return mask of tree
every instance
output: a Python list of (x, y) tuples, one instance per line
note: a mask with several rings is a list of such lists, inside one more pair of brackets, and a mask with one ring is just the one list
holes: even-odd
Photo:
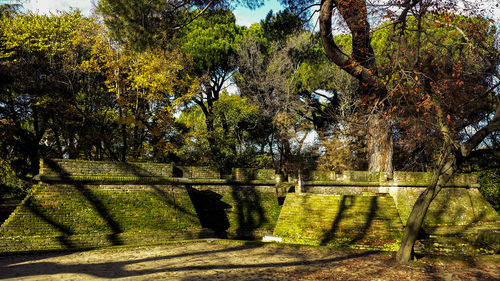
[(261, 25), (263, 33), (266, 39), (270, 42), (281, 43), (285, 43), (290, 35), (304, 29), (304, 22), (296, 15), (286, 9), (275, 13), (272, 10), (267, 14), (265, 19), (261, 21), (260, 25)]
[[(394, 75), (400, 79), (395, 88), (406, 89), (409, 103), (404, 108), (409, 111), (416, 110), (419, 122), (412, 120), (412, 126), (424, 131), (423, 140), (433, 141), (440, 144), (437, 149), (426, 148), (435, 154), (434, 176), (427, 188), (419, 197), (408, 219), (401, 245), (397, 255), (397, 261), (408, 261), (411, 257), (413, 245), (421, 228), (425, 214), (431, 202), (455, 172), (475, 154), (474, 150), (492, 133), (500, 129), (500, 118), (497, 86), (498, 68), (500, 64), (499, 47), (494, 45), (495, 33), (487, 20), (443, 13), (436, 15), (426, 15), (415, 21), (410, 17), (406, 23), (409, 30), (419, 23), (422, 34), (417, 34), (418, 38), (413, 40), (411, 34), (406, 48), (398, 53), (408, 52), (419, 56), (404, 55), (409, 59), (400, 63), (400, 74)], [(470, 127), (478, 128), (472, 133), (467, 132)], [(403, 73), (412, 73), (403, 77), (399, 77)], [(407, 114), (405, 120), (411, 120)]]
[[(132, 1), (105, 0), (100, 2), (98, 8), (116, 38), (135, 50), (159, 49), (168, 50), (179, 48), (186, 54), (192, 58), (194, 63), (193, 74), (199, 78), (199, 93), (193, 101), (202, 108), (208, 132), (208, 138), (215, 162), (220, 158), (219, 152), (211, 134), (214, 129), (213, 103), (218, 100), (221, 92), (230, 78), (234, 66), (234, 55), (241, 30), (235, 23), (235, 18), (231, 11), (223, 8), (229, 4), (224, 1), (200, 1), (196, 2), (184, 1), (171, 2), (157, 1), (143, 1), (139, 3)], [(245, 1), (249, 6), (260, 5), (260, 1)]]
[(193, 9), (200, 8), (202, 12), (211, 7), (220, 4), (220, 1), (209, 0), (195, 1), (166, 1), (156, 0), (152, 1), (146, 0), (135, 1), (119, 0), (102, 0), (98, 2), (97, 9), (103, 16), (105, 24), (110, 28), (114, 38), (119, 40), (123, 43), (127, 43), (135, 49), (141, 50), (153, 46), (165, 48), (178, 30), (187, 25), (200, 15), (200, 13), (185, 13)]
[(100, 0), (97, 8), (99, 13), (103, 15), (105, 23), (111, 30), (114, 38), (127, 43), (136, 50), (155, 46), (163, 49), (169, 46), (172, 38), (180, 31), (189, 26), (194, 21), (208, 11), (217, 9), (228, 10), (231, 4), (242, 4), (251, 8), (257, 8), (265, 3), (261, 0), (249, 0), (232, 2), (227, 0), (200, 0), (196, 1), (176, 0), (172, 1), (154, 0), (142, 0), (138, 1), (122, 0)]
[[(391, 174), (393, 169), (392, 164), (393, 148), (390, 123), (384, 114), (385, 100), (387, 96), (387, 90), (384, 84), (378, 77), (378, 69), (376, 65), (375, 54), (371, 45), (370, 33), (371, 31), (370, 24), (368, 20), (368, 12), (366, 2), (362, 0), (346, 1), (340, 1), (326, 0), (322, 1), (320, 13), (320, 32), (324, 48), (327, 55), (331, 60), (341, 68), (360, 81), (360, 97), (365, 105), (364, 111), (369, 114), (367, 122), (368, 130), (368, 143), (367, 152), (369, 159), (369, 171), (385, 172)], [(350, 30), (352, 37), (352, 52), (351, 56), (346, 55), (337, 45), (333, 39), (332, 30), (332, 9), (336, 7)]]
[[(360, 97), (368, 116), (369, 142), (368, 146), (369, 162), (369, 170), (392, 172), (392, 125), (389, 120), (398, 106), (406, 106), (398, 110), (407, 111), (412, 107), (427, 114), (426, 121), (430, 123), (429, 130), (434, 132), (444, 142), (435, 157), (436, 168), (434, 178), (416, 203), (408, 221), (402, 243), (397, 256), (398, 261), (406, 261), (410, 258), (412, 248), (430, 202), (458, 168), (470, 155), (473, 150), (490, 134), (498, 130), (498, 102), (495, 96), (489, 106), (484, 107), (484, 102), (495, 87), (495, 83), (491, 83), (492, 71), (498, 67), (497, 50), (485, 52), (470, 42), (471, 36), (478, 36), (480, 45), (492, 42), (482, 35), (482, 31), (468, 34), (464, 32), (465, 27), (471, 27), (471, 31), (484, 30), (472, 21), (459, 23), (447, 21), (438, 24), (453, 27), (455, 34), (442, 33), (437, 42), (444, 42), (456, 35), (462, 35), (465, 41), (458, 45), (466, 48), (454, 48), (450, 61), (437, 61), (448, 58), (449, 54), (442, 52), (437, 56), (429, 50), (425, 50), (427, 42), (422, 40), (428, 32), (429, 25), (425, 26), (425, 20), (443, 21), (433, 16), (443, 12), (460, 12), (455, 2), (423, 1), (388, 1), (382, 6), (385, 10), (368, 6), (365, 0), (321, 0), (320, 19), (321, 36), (326, 54), (335, 64), (360, 81)], [(392, 18), (393, 22), (379, 28), (391, 28), (394, 42), (398, 47), (396, 52), (387, 51), (388, 62), (382, 70), (378, 62), (385, 57), (377, 57), (373, 45), (370, 22), (369, 15), (381, 14), (387, 18)], [(344, 53), (335, 40), (332, 33), (332, 21), (342, 19), (352, 37), (350, 55)], [(463, 130), (470, 124), (481, 124), (477, 132), (468, 136), (463, 136)], [(475, 96), (466, 90), (473, 90), (481, 106), (465, 109), (464, 104), (470, 105), (470, 98)], [(421, 99), (417, 102), (412, 96), (398, 94), (396, 89), (413, 92)], [(306, 7), (305, 1), (286, 1), (296, 8)], [(398, 89), (391, 81), (404, 81)], [(472, 60), (464, 63), (464, 58), (472, 54)], [(466, 79), (458, 78), (457, 74), (466, 75)], [(332, 16), (337, 10), (339, 14), (338, 19)], [(400, 65), (411, 65), (411, 69), (406, 69)], [(402, 103), (394, 103), (397, 96)], [(399, 75), (405, 79), (393, 79)], [(400, 123), (406, 126), (407, 119)], [(415, 20), (412, 25), (410, 14)], [(421, 133), (411, 137), (420, 137)], [(457, 107), (459, 102), (464, 103)], [(462, 117), (466, 118), (460, 123)]]
[(0, 4), (0, 17), (7, 16), (11, 16), (18, 12), (19, 10), (22, 6), (20, 2), (21, 1), (9, 1), (9, 3), (5, 3), (8, 1), (1, 1)]
[[(305, 141), (309, 133), (314, 129), (319, 132), (321, 138), (325, 140), (327, 131), (331, 129), (337, 107), (339, 96), (335, 94), (335, 82), (339, 81), (332, 78), (336, 70), (322, 55), (321, 47), (318, 43), (318, 37), (311, 33), (302, 30), (302, 26), (294, 31), (285, 38), (266, 35), (263, 26), (272, 24), (263, 22), (259, 25), (253, 25), (246, 32), (238, 51), (238, 61), (239, 66), (235, 76), (235, 80), (241, 94), (248, 98), (250, 102), (259, 106), (273, 133), (268, 146), (275, 156), (277, 168), (284, 174), (294, 173), (312, 160), (306, 153)], [(278, 16), (266, 18), (273, 24), (280, 26), (290, 26), (278, 23), (281, 18)], [(317, 89), (333, 90), (332, 93), (321, 94)]]
[[(30, 163), (20, 167), (31, 167), (24, 171), (17, 171), (22, 175), (37, 174), (40, 154), (49, 153), (52, 149), (42, 141), (49, 130), (57, 136), (60, 126), (72, 126), (71, 122), (75, 117), (76, 108), (72, 99), (82, 86), (81, 81), (69, 69), (68, 59), (66, 51), (72, 48), (72, 40), (84, 22), (78, 12), (53, 17), (39, 16), (30, 14), (11, 17), (3, 17), (0, 25), (2, 26), (0, 48), (1, 69), (4, 79), (1, 84), (0, 101), (2, 105), (0, 111), (0, 119), (7, 121), (3, 124), (10, 133), (4, 140), (4, 146), (10, 150), (18, 151), (25, 163)], [(66, 130), (71, 136), (75, 136), (77, 128), (73, 127)]]
[[(258, 107), (247, 102), (247, 99), (234, 94), (229, 95), (225, 89), (221, 94), (219, 99), (213, 103), (213, 121), (214, 126), (212, 132), (208, 132), (204, 122), (205, 116), (201, 107), (191, 107), (183, 111), (176, 121), (188, 130), (185, 134), (186, 143), (179, 150), (179, 155), (183, 163), (193, 165), (214, 165), (221, 169), (225, 169), (235, 167), (269, 167), (269, 158), (259, 145), (261, 138), (267, 138), (260, 129), (261, 117)], [(214, 162), (211, 153), (212, 149), (208, 141), (208, 134), (210, 134), (220, 154), (220, 161)]]
[(247, 30), (238, 50), (238, 69), (235, 75), (235, 81), (242, 96), (247, 97), (250, 103), (258, 106), (260, 110), (267, 128), (263, 130), (269, 137), (266, 144), (276, 163), (275, 167), (281, 171), (285, 176), (294, 171), (292, 148), (290, 141), (292, 135), (298, 127), (299, 122), (297, 113), (300, 105), (297, 95), (293, 95), (291, 91), (291, 76), (296, 69), (286, 51), (280, 51), (281, 42), (277, 44), (272, 44), (266, 38), (260, 25), (254, 24)]
[[(194, 67), (194, 74), (200, 78), (200, 91), (193, 100), (202, 110), (205, 117), (205, 122), (207, 130), (207, 137), (215, 162), (222, 159), (216, 145), (214, 135), (214, 104), (220, 97), (222, 91), (231, 77), (232, 71), (236, 68), (235, 59), (236, 49), (241, 36), (242, 29), (235, 24), (235, 18), (231, 11), (218, 9), (207, 11), (179, 32), (179, 36), (177, 40), (180, 49), (193, 58)], [(229, 126), (223, 125), (223, 130)], [(226, 122), (222, 116), (222, 123)]]
[(170, 50), (150, 49), (139, 53), (112, 43), (109, 37), (104, 36), (93, 45), (90, 57), (81, 63), (80, 68), (88, 74), (100, 73), (104, 75), (106, 93), (116, 101), (115, 122), (120, 127), (121, 149), (119, 158), (123, 161), (128, 160), (147, 159), (166, 160), (175, 148), (176, 131), (173, 114), (185, 104), (191, 101), (193, 95), (199, 91), (197, 78), (191, 75), (192, 69), (192, 61), (177, 50)]
[[(428, 12), (450, 11), (457, 11), (458, 6), (453, 3), (442, 3), (430, 0), (420, 1), (387, 1), (371, 6), (365, 0), (325, 0), (318, 4), (313, 4), (300, 0), (295, 1), (281, 1), (293, 11), (299, 13), (310, 8), (320, 6), (320, 31), (325, 51), (328, 57), (343, 70), (359, 80), (360, 84), (359, 94), (363, 107), (368, 128), (368, 147), (369, 171), (381, 171), (392, 173), (392, 157), (393, 153), (392, 138), (392, 125), (386, 113), (391, 107), (387, 104), (389, 91), (383, 80), (377, 63), (378, 59), (372, 47), (371, 32), (371, 23), (380, 24), (382, 19), (394, 19), (394, 24), (390, 26), (402, 31), (397, 34), (400, 39), (405, 37), (406, 20), (409, 15), (422, 15)], [(332, 24), (341, 21), (352, 36), (351, 47), (352, 53), (349, 55), (343, 52), (334, 39)], [(477, 9), (479, 15), (482, 9)], [(339, 15), (333, 16), (337, 11)]]
[(138, 54), (115, 44), (109, 37), (107, 31), (97, 19), (83, 17), (77, 12), (49, 16), (25, 15), (2, 19), (2, 37), (0, 55), (3, 61), (0, 68), (3, 72), (0, 96), (0, 120), (4, 121), (0, 126), (11, 134), (2, 135), (2, 154), (7, 155), (14, 153), (19, 159), (12, 160), (20, 163), (18, 175), (36, 175), (40, 157), (79, 158), (96, 160), (111, 159), (115, 160), (158, 159), (167, 159), (174, 147), (172, 140), (176, 138), (173, 113), (189, 101), (198, 89), (198, 81), (190, 75), (190, 60), (177, 51), (152, 50)]

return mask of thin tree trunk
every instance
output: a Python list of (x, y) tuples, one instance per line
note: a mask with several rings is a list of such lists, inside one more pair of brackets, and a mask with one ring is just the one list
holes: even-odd
[(419, 233), (422, 226), (428, 209), (432, 201), (438, 194), (457, 170), (458, 169), (457, 158), (458, 155), (456, 146), (452, 137), (451, 137), (449, 129), (443, 118), (443, 112), (437, 100), (435, 101), (438, 120), (438, 125), (444, 139), (441, 155), (438, 161), (437, 169), (434, 173), (431, 181), (426, 189), (419, 197), (415, 203), (411, 212), (407, 220), (402, 239), (401, 244), (396, 256), (396, 261), (402, 263), (410, 261), (414, 252), (413, 249)]
[[(126, 162), (127, 150), (128, 145), (127, 142), (127, 137), (126, 126), (125, 124), (121, 124), (121, 125), (122, 143), (123, 141), (122, 148), (121, 161), (124, 162)], [(119, 111), (119, 118), (122, 119), (123, 117), (122, 110), (120, 106)]]
[(494, 116), (490, 123), (478, 131), (460, 146), (456, 145), (450, 136), (448, 128), (444, 120), (442, 111), (438, 105), (438, 121), (445, 140), (444, 148), (439, 168), (435, 173), (431, 182), (425, 191), (418, 198), (407, 221), (403, 235), (400, 247), (396, 256), (397, 262), (407, 262), (411, 259), (414, 245), (428, 209), (432, 201), (457, 170), (460, 165), (466, 161), (472, 151), (491, 133), (500, 131), (500, 103), (496, 108)]
[(437, 170), (434, 174), (431, 182), (426, 189), (419, 197), (415, 203), (413, 208), (407, 220), (400, 247), (396, 255), (396, 260), (403, 263), (410, 261), (414, 252), (413, 249), (419, 233), (422, 226), (428, 209), (432, 201), (438, 194), (457, 170), (456, 159), (455, 155), (453, 155), (451, 150), (448, 150), (446, 160), (441, 169)]

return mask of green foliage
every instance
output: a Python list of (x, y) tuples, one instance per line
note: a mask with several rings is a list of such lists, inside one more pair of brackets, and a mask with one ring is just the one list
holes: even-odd
[(261, 25), (264, 33), (267, 40), (271, 42), (286, 42), (286, 40), (289, 36), (303, 30), (304, 22), (296, 15), (287, 10), (279, 11), (275, 15), (271, 9), (267, 15), (265, 19), (261, 21), (260, 25)]
[[(228, 10), (221, 10), (217, 9), (208, 11), (180, 31), (177, 42), (180, 46), (181, 50), (188, 54), (193, 58), (195, 69), (199, 74), (216, 71), (220, 69), (229, 70), (232, 68), (234, 63), (233, 58), (236, 52), (236, 49), (242, 33), (242, 28), (235, 24), (235, 18), (232, 12)], [(198, 10), (192, 13), (199, 13)]]
[(30, 186), (29, 182), (23, 180), (18, 177), (8, 161), (0, 159), (0, 204), (5, 200), (10, 198), (19, 199), (23, 198), (27, 193), (27, 191)]
[(97, 18), (84, 18), (77, 12), (44, 16), (30, 14), (1, 19), (0, 55), (2, 62), (0, 68), (6, 77), (0, 84), (0, 126), (6, 133), (0, 135), (0, 152), (4, 155), (13, 154), (24, 161), (16, 161), (27, 171), (15, 171), (22, 177), (28, 173), (37, 174), (39, 157), (59, 158), (110, 159), (116, 160), (155, 158), (158, 162), (166, 159), (175, 148), (177, 133), (173, 127), (174, 113), (198, 92), (199, 81), (192, 74), (192, 61), (179, 51), (151, 49), (140, 54), (118, 45), (109, 38), (109, 32)]
[(493, 207), (496, 211), (500, 213), (500, 169), (497, 169), (491, 170), (486, 170), (478, 172), (478, 181), (480, 185), (480, 192), (484, 197)]
[[(256, 129), (261, 119), (258, 107), (247, 102), (247, 99), (236, 95), (230, 95), (224, 91), (221, 95), (219, 100), (215, 101), (213, 105), (213, 114), (214, 130), (211, 132), (207, 131), (205, 124), (205, 116), (200, 107), (190, 107), (182, 112), (177, 121), (190, 131), (186, 135), (186, 144), (179, 150), (179, 156), (187, 163), (201, 165), (213, 165), (214, 157), (216, 157), (219, 168), (227, 168), (233, 165), (240, 167), (265, 167), (269, 165), (268, 158), (262, 155), (259, 157), (251, 143), (258, 137)], [(211, 149), (207, 140), (209, 136), (214, 139), (219, 155), (213, 155)]]
[(98, 10), (103, 16), (104, 22), (110, 29), (114, 38), (128, 45), (137, 50), (143, 50), (149, 48), (165, 47), (165, 46), (175, 33), (175, 28), (185, 23), (182, 19), (182, 15), (187, 8), (187, 3), (178, 5), (172, 5), (168, 2), (155, 0), (156, 1), (142, 0), (138, 1), (118, 0), (103, 0), (98, 2)]
[(66, 14), (56, 17), (52, 17), (41, 15), (31, 14), (14, 18), (2, 18), (0, 24), (2, 27), (2, 48), (0, 52), (0, 58), (8, 58), (14, 55), (14, 51), (19, 50), (24, 50), (39, 54), (50, 60), (59, 55), (66, 49), (72, 45), (70, 39), (74, 36), (81, 23), (82, 17), (78, 12), (71, 14)]
[[(224, 7), (229, 7), (229, 1), (223, 0), (205, 0), (177, 2), (173, 3), (161, 0), (142, 0), (138, 1), (122, 0), (101, 0), (98, 4), (98, 10), (102, 15), (107, 26), (110, 27), (115, 38), (127, 44), (136, 50), (142, 50), (150, 48), (167, 48), (172, 47), (172, 39), (176, 37), (178, 32), (183, 32), (186, 28), (190, 29), (194, 22), (199, 21), (200, 12), (203, 11), (202, 17), (206, 14), (219, 15), (221, 20), (225, 20), (226, 15), (221, 14), (219, 8)], [(259, 7), (264, 3), (260, 0), (245, 0), (238, 3), (254, 8)], [(204, 36), (206, 36), (206, 32), (201, 32)]]
[[(21, 178), (37, 173), (40, 141), (48, 131), (56, 132), (55, 136), (66, 135), (75, 135), (77, 130), (93, 130), (90, 126), (73, 127), (79, 116), (75, 113), (80, 109), (90, 115), (109, 100), (104, 97), (93, 99), (90, 105), (90, 100), (86, 100), (87, 108), (78, 108), (74, 107), (74, 96), (84, 87), (90, 87), (91, 81), (96, 81), (97, 76), (87, 77), (80, 76), (69, 67), (74, 65), (74, 57), (69, 55), (68, 50), (83, 51), (74, 41), (82, 27), (92, 22), (84, 18), (77, 12), (60, 14), (56, 16), (43, 16), (31, 14), (8, 17), (3, 17), (0, 21), (0, 70), (4, 75), (0, 87), (0, 120), (3, 133), (0, 137), (1, 146), (0, 153), (7, 159), (8, 154), (13, 168)], [(48, 147), (43, 152), (51, 153), (54, 147)], [(80, 57), (86, 54), (82, 52)], [(59, 141), (59, 147), (63, 146)]]

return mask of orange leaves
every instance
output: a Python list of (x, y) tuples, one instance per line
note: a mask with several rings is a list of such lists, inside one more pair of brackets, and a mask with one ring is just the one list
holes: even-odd
[(389, 9), (386, 9), (386, 16), (385, 14), (384, 18), (394, 18), (396, 15), (394, 12)]
[(417, 103), (416, 102), (417, 110), (418, 113), (420, 110), (421, 109), (425, 111), (429, 111), (434, 105), (434, 103), (431, 98), (429, 94), (425, 95), (427, 96), (422, 97), (422, 101)]

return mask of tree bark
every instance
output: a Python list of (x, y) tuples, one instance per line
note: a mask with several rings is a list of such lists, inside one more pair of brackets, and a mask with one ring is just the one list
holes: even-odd
[[(368, 128), (368, 139), (369, 171), (378, 172), (386, 172), (392, 175), (393, 165), (392, 166), (393, 146), (392, 135), (389, 122), (382, 113), (383, 107), (383, 101), (387, 94), (387, 90), (383, 82), (378, 78), (374, 52), (370, 44), (370, 27), (367, 17), (367, 12), (366, 1), (362, 0), (323, 0), (320, 12), (320, 32), (324, 48), (327, 55), (332, 61), (342, 69), (360, 81), (361, 87), (360, 91), (361, 95), (361, 99), (365, 102), (365, 112), (369, 115)], [(333, 39), (332, 30), (332, 11), (335, 6), (347, 24), (353, 37), (352, 44), (353, 53), (351, 57), (344, 53), (336, 44)]]
[(383, 172), (388, 173), (390, 177), (392, 177), (393, 167), (392, 163), (393, 153), (393, 143), (390, 125), (387, 119), (381, 113), (376, 115), (370, 116), (368, 123), (368, 151), (369, 165), (368, 170), (372, 172)]
[(453, 149), (448, 149), (446, 153), (444, 163), (442, 163), (441, 168), (434, 172), (434, 174), (430, 183), (424, 192), (422, 192), (415, 203), (413, 208), (407, 220), (402, 239), (401, 244), (396, 255), (396, 260), (399, 262), (406, 262), (410, 261), (414, 252), (413, 249), (419, 233), (424, 221), (426, 213), (432, 201), (446, 184), (456, 171), (457, 169), (457, 164)]

